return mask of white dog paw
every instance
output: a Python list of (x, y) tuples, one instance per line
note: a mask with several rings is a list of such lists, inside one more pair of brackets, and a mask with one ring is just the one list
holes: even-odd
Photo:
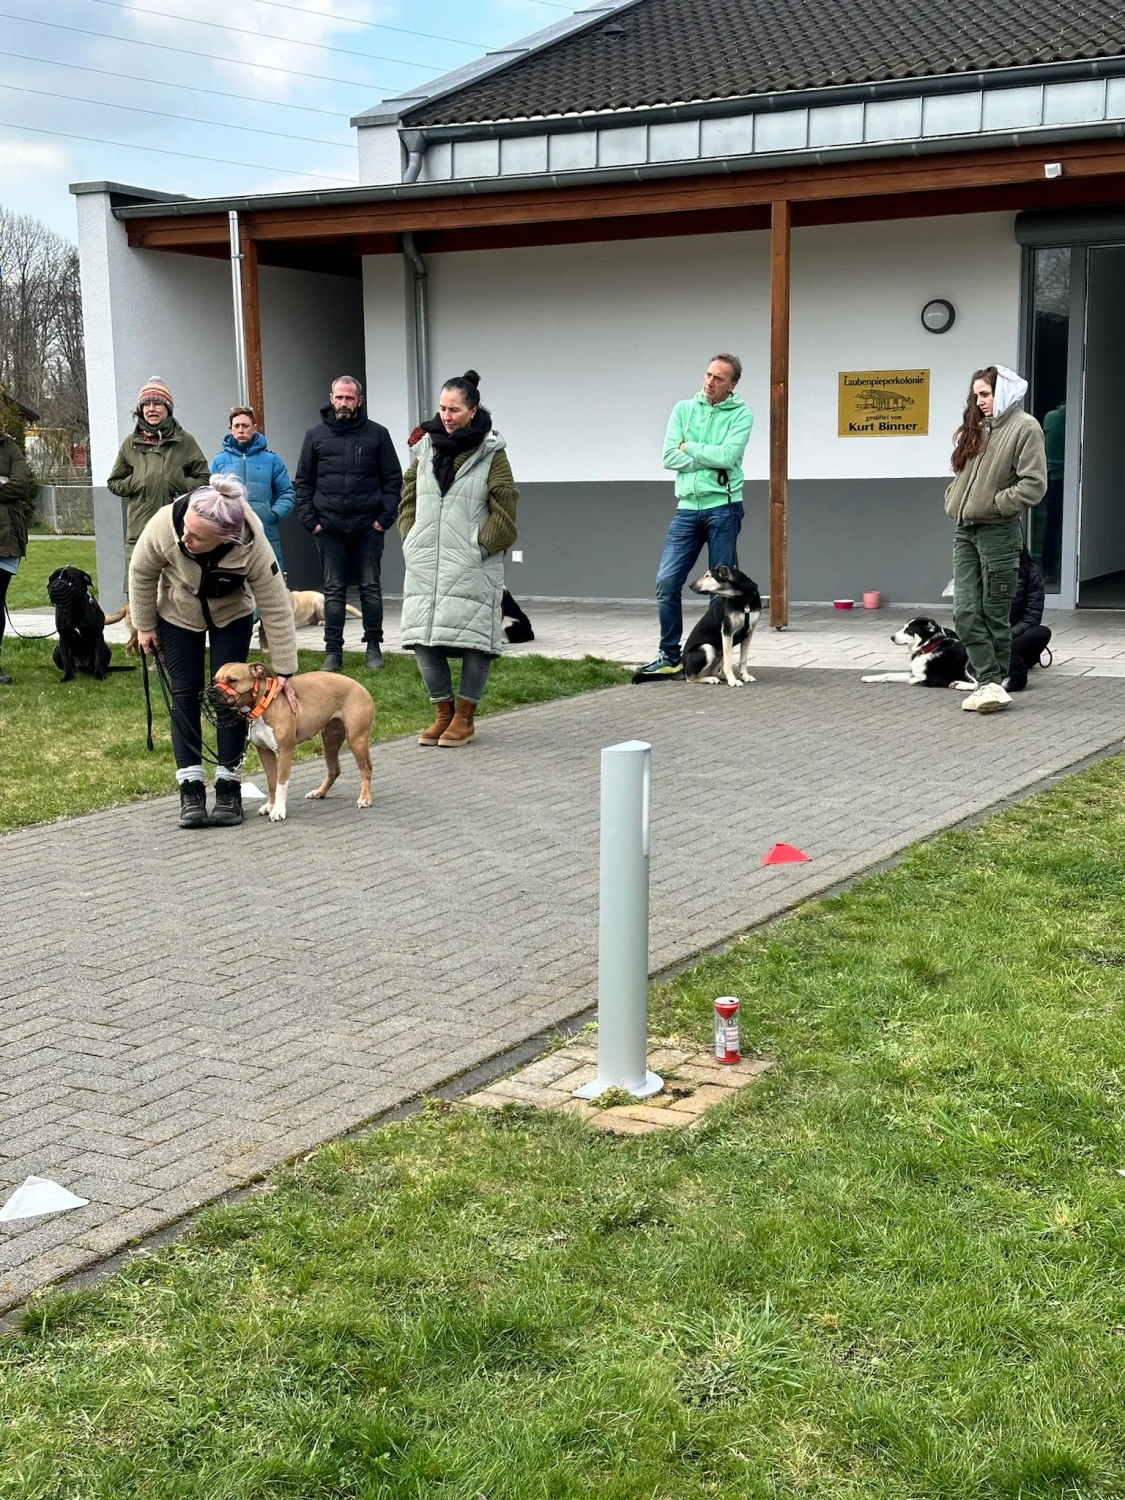
[(286, 818), (286, 812), (285, 808), (275, 807), (269, 810), (269, 819), (271, 822), (284, 821)]
[(317, 800), (320, 796), (319, 790), (315, 789), (305, 793), (305, 800)]
[(741, 679), (743, 683), (753, 683), (756, 681), (755, 677), (748, 672), (744, 671), (741, 674)]
[(740, 687), (744, 684), (736, 678), (732, 677), (726, 680), (729, 687)]
[(264, 803), (257, 810), (259, 816), (266, 816), (270, 814), (272, 810), (272, 804)]
[(873, 675), (866, 675), (861, 677), (861, 681), (865, 683), (874, 683), (880, 680), (879, 676)]
[(357, 808), (361, 809), (370, 808), (372, 805), (372, 799), (369, 797), (365, 797), (361, 796), (357, 801)]

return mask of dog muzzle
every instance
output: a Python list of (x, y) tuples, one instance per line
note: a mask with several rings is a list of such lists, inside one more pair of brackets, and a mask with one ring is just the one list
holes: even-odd
[(221, 723), (232, 726), (245, 724), (250, 714), (250, 703), (244, 704), (240, 702), (241, 695), (227, 683), (211, 683), (204, 692), (205, 699), (212, 712), (213, 721), (217, 724)]

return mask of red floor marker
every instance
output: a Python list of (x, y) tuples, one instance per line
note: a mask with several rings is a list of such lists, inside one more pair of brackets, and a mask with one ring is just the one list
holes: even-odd
[(810, 861), (811, 857), (791, 844), (783, 843), (775, 843), (762, 859), (762, 865), (769, 865)]

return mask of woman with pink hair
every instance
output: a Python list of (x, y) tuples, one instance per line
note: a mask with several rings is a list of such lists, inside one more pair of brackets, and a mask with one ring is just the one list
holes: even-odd
[(172, 683), (171, 734), (181, 798), (180, 827), (235, 826), (242, 822), (241, 773), (247, 726), (232, 720), (219, 723), (214, 810), (208, 816), (201, 730), (201, 708), (209, 637), (211, 674), (226, 663), (247, 661), (256, 607), (268, 632), (272, 664), (294, 712), (297, 702), (287, 679), (298, 670), (293, 608), (272, 548), (240, 482), (228, 475), (214, 474), (209, 483), (157, 511), (141, 533), (131, 559), (128, 593), (142, 651), (160, 654)]

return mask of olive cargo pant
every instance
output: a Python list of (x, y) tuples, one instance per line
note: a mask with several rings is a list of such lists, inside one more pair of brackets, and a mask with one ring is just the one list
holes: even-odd
[(957, 525), (953, 547), (954, 599), (954, 627), (965, 648), (979, 684), (1000, 683), (1008, 676), (1011, 652), (1010, 610), (1017, 584), (1022, 532), (1019, 517), (997, 523)]

